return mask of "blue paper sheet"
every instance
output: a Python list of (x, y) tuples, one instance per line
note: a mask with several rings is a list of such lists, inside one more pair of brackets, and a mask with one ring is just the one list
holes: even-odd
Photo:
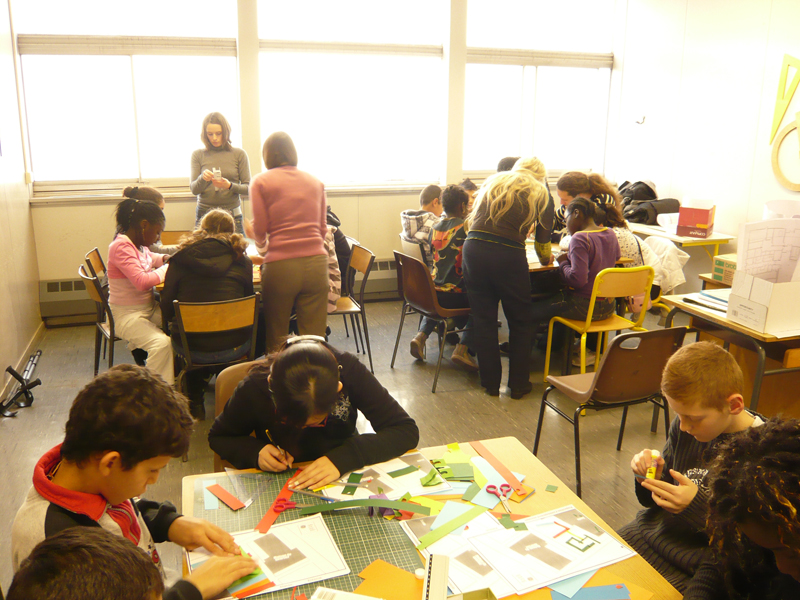
[[(592, 587), (586, 587), (582, 588), (573, 596), (571, 600), (630, 600), (630, 596), (629, 592), (624, 584), (611, 585)], [(551, 590), (551, 596), (552, 600), (568, 600), (568, 597)]]
[(219, 508), (219, 501), (217, 497), (213, 495), (210, 491), (205, 488), (216, 484), (218, 480), (214, 479), (209, 479), (207, 480), (203, 480), (201, 484), (202, 485), (204, 500), (204, 506), (205, 510), (215, 510)]
[[(434, 521), (431, 526), (431, 530), (434, 530), (440, 526), (456, 518), (474, 508), (472, 505), (464, 503), (449, 501), (447, 501)], [(455, 535), (461, 535), (467, 525), (465, 524), (451, 533)]]
[(577, 575), (550, 585), (548, 586), (551, 590), (555, 591), (568, 598), (572, 598), (588, 581), (597, 571), (593, 570), (583, 574)]

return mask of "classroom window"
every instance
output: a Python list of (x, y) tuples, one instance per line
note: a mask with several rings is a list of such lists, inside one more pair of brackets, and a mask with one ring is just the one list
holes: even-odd
[(465, 117), (463, 166), (466, 171), (493, 170), (500, 159), (506, 156), (538, 156), (548, 169), (590, 169), (602, 172), (603, 168), (610, 78), (610, 70), (606, 68), (591, 68), (468, 64), (466, 71)]
[(15, 32), (21, 34), (129, 36), (208, 37), (216, 38), (236, 37), (237, 27), (236, 0), (138, 0), (134, 2), (124, 2), (105, 0), (11, 0)]
[(298, 152), (300, 168), (309, 171), (327, 184), (422, 182), (437, 181), (441, 172), (444, 138), (443, 65), (440, 57), (321, 53), (262, 52), (260, 58), (261, 129), (263, 139), (275, 131), (285, 131), (293, 138)]
[(224, 113), (233, 128), (232, 140), (241, 139), (239, 121), (237, 76), (235, 58), (208, 56), (74, 56), (24, 55), (22, 61), (33, 173), (36, 181), (54, 181), (182, 178), (188, 181), (190, 156), (194, 149), (201, 147), (200, 130), (203, 117), (214, 110)]

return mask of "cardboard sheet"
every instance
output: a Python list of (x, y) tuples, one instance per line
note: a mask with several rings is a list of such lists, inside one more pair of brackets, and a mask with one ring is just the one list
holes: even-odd
[(389, 600), (418, 600), (423, 597), (423, 579), (417, 579), (415, 575), (379, 559), (375, 561), (358, 574), (365, 580), (354, 590), (356, 594)]

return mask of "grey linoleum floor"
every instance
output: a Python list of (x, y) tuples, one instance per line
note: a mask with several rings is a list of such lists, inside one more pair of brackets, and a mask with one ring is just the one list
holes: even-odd
[[(532, 447), (543, 388), (541, 377), (544, 353), (534, 349), (531, 358), (533, 392), (521, 400), (512, 400), (504, 387), (499, 398), (488, 397), (480, 386), (478, 375), (461, 370), (448, 360), (453, 346), (446, 346), (437, 393), (429, 392), (435, 368), (436, 336), (428, 342), (428, 363), (414, 362), (407, 349), (416, 328), (417, 318), (407, 319), (394, 369), (388, 368), (400, 318), (400, 301), (370, 303), (366, 306), (376, 376), (416, 420), (421, 432), (420, 447), (504, 436), (515, 436), (527, 447)], [(35, 375), (44, 381), (36, 390), (34, 406), (20, 410), (16, 419), (0, 418), (0, 460), (3, 491), (0, 495), (0, 583), (4, 591), (11, 581), (10, 534), (12, 521), (30, 486), (33, 465), (44, 452), (61, 441), (70, 405), (77, 392), (90, 380), (92, 373), (94, 326), (48, 329), (40, 346), (43, 353)], [(638, 511), (629, 466), (631, 456), (643, 448), (661, 448), (664, 442), (663, 417), (657, 434), (650, 433), (651, 405), (643, 405), (630, 408), (622, 450), (615, 449), (621, 411), (589, 412), (581, 422), (583, 497), (614, 529), (626, 524)], [(180, 507), (181, 481), (183, 476), (212, 471), (212, 454), (206, 442), (210, 419), (197, 425), (187, 463), (173, 459), (147, 494), (149, 498), (170, 501)], [(572, 427), (549, 409), (546, 414), (539, 458), (573, 490), (575, 485)], [(346, 338), (341, 318), (332, 319), (330, 341), (339, 348), (354, 352), (353, 337)], [(178, 568), (180, 553), (170, 544), (162, 544), (161, 555), (168, 567)], [(117, 343), (115, 362), (133, 362), (123, 343)], [(206, 395), (208, 415), (213, 415), (213, 391), (210, 387)], [(647, 315), (646, 328), (657, 328), (655, 317)], [(500, 341), (507, 339), (507, 328), (500, 329)], [(541, 490), (548, 482), (532, 482)]]

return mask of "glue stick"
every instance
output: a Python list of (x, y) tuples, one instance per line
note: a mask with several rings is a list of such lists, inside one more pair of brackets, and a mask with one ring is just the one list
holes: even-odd
[(660, 456), (660, 452), (656, 450), (651, 450), (651, 460), (652, 458), (651, 466), (647, 470), (646, 474), (646, 478), (650, 479), (654, 479), (655, 477), (657, 466), (657, 460)]

